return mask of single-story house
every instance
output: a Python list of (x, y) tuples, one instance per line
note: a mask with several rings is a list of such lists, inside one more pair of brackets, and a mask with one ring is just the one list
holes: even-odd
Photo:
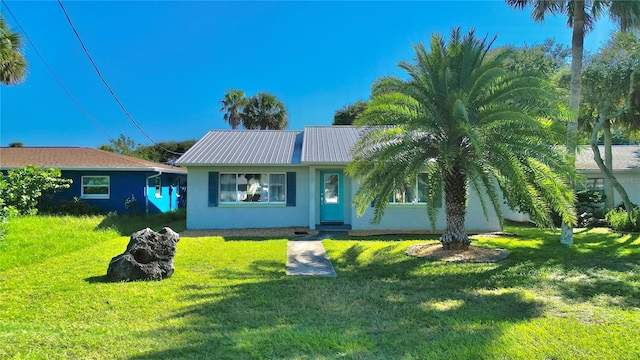
[[(633, 204), (640, 204), (640, 146), (636, 145), (612, 145), (613, 173), (620, 184), (624, 186), (627, 193)], [(593, 159), (593, 152), (590, 146), (580, 146), (576, 158), (576, 169), (582, 174), (585, 179), (584, 184), (578, 184), (580, 187), (592, 189), (603, 189), (604, 185), (604, 176)], [(621, 199), (618, 193), (614, 191), (614, 205), (621, 204)], [(604, 159), (604, 146), (599, 146), (599, 151)]]
[[(358, 230), (431, 230), (419, 180), (408, 185), (402, 193), (396, 193), (388, 207), (380, 224), (372, 224), (373, 208), (368, 209), (363, 216), (357, 216), (351, 202), (359, 186), (357, 181), (344, 173), (345, 167), (352, 160), (350, 150), (359, 137), (359, 129), (349, 126), (307, 126), (304, 131), (234, 130), (212, 130), (177, 160), (176, 164), (188, 168), (190, 196), (187, 206), (187, 229), (257, 228), (302, 226), (317, 229), (329, 227)], [(487, 219), (484, 215), (478, 195), (470, 190), (465, 227), (470, 231), (497, 231), (501, 229), (501, 223), (491, 208)], [(437, 219), (437, 230), (445, 229), (445, 216), (443, 208)]]
[[(620, 184), (623, 185), (632, 203), (636, 204), (640, 204), (640, 146), (636, 145), (614, 145), (612, 148), (612, 158), (613, 162), (612, 170), (614, 175)], [(593, 157), (593, 152), (590, 146), (586, 145), (582, 145), (577, 148), (575, 167), (577, 172), (582, 176), (582, 181), (575, 184), (576, 189), (604, 190), (604, 175), (597, 165)], [(528, 215), (512, 211), (506, 207), (502, 212), (506, 219), (518, 221), (529, 221)], [(614, 207), (621, 203), (621, 199), (618, 193), (614, 189)], [(604, 146), (599, 146), (599, 150), (604, 160)]]
[[(0, 171), (5, 175), (9, 169), (24, 167), (28, 165), (60, 169), (63, 178), (74, 180), (70, 187), (53, 194), (53, 202), (64, 200), (70, 201), (77, 198), (97, 207), (104, 212), (121, 212), (156, 213), (174, 210), (183, 205), (186, 193), (186, 169), (157, 163), (92, 148), (72, 147), (0, 147)], [(136, 199), (128, 208), (124, 203), (128, 199)]]

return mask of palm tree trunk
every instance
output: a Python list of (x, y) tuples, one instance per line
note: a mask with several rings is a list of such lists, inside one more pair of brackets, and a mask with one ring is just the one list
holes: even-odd
[[(605, 156), (604, 163), (607, 169), (611, 172), (613, 171), (612, 162), (612, 145), (611, 124), (610, 120), (606, 120), (603, 126), (604, 140), (604, 146)], [(605, 210), (608, 211), (612, 209), (614, 205), (614, 195), (612, 183), (605, 175), (604, 182)]]
[(467, 182), (466, 175), (463, 169), (460, 165), (454, 165), (453, 171), (445, 176), (445, 195), (446, 229), (440, 239), (444, 249), (449, 250), (467, 250), (470, 244), (470, 240), (466, 233), (464, 224), (466, 212), (467, 188)]
[[(574, 168), (575, 163), (577, 128), (577, 120), (579, 113), (581, 86), (582, 66), (585, 18), (585, 1), (574, 0), (574, 6), (572, 40), (571, 84), (570, 85), (569, 112), (569, 116), (567, 128), (567, 153)], [(560, 243), (568, 245), (573, 244), (573, 226), (563, 222)], [(572, 186), (574, 179), (569, 179)]]

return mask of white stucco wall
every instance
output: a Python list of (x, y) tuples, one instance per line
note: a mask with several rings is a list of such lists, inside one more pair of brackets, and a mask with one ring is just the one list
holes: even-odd
[[(633, 204), (640, 205), (640, 172), (618, 172), (614, 174), (619, 183), (624, 187), (630, 199)], [(618, 192), (614, 190), (614, 207), (620, 204), (622, 200)]]
[(531, 220), (528, 214), (526, 213), (517, 212), (517, 211), (511, 209), (507, 204), (503, 204), (501, 209), (502, 211), (503, 217), (504, 219), (518, 222), (531, 222)]
[[(640, 170), (633, 171), (614, 171), (614, 175), (618, 181), (625, 189), (632, 203), (640, 205)], [(582, 174), (586, 180), (595, 178), (604, 179), (604, 175), (598, 171), (594, 172), (586, 172)], [(614, 187), (614, 206), (621, 204), (622, 199)]]
[[(410, 204), (389, 204), (386, 210), (383, 218), (380, 224), (371, 224), (374, 210), (372, 206), (368, 208), (363, 216), (357, 216), (355, 209), (351, 209), (352, 230), (432, 230), (428, 217), (426, 209), (426, 205)], [(465, 225), (466, 231), (474, 232), (500, 231), (501, 227), (500, 223), (496, 215), (488, 201), (488, 220), (485, 218), (480, 201), (476, 193), (470, 190)], [(443, 198), (443, 205), (438, 214), (436, 225), (436, 231), (441, 231), (445, 229), (446, 225), (444, 202)], [(352, 199), (359, 186), (353, 179), (347, 177), (351, 184), (351, 197)]]
[[(303, 226), (308, 226), (309, 206), (309, 193), (308, 188), (309, 176), (308, 167), (294, 166), (296, 167), (251, 167), (250, 170), (246, 167), (188, 167), (188, 176), (187, 229), (193, 229), (261, 228)], [(208, 174), (212, 171), (220, 172), (257, 173), (296, 172), (296, 206), (287, 207), (283, 204), (220, 204), (216, 207), (208, 207)]]

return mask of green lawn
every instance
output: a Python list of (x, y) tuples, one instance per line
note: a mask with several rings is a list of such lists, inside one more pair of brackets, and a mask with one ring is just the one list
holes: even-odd
[(567, 247), (558, 244), (558, 234), (531, 228), (507, 228), (519, 237), (481, 238), (474, 244), (508, 249), (512, 256), (498, 264), (457, 264), (425, 261), (403, 255), (408, 246), (425, 240), (335, 240), (323, 242), (338, 273), (338, 278), (292, 278), (285, 275), (287, 239), (260, 241), (226, 240), (222, 238), (182, 238), (178, 245), (173, 278), (159, 282), (103, 283), (109, 259), (123, 251), (128, 241), (123, 231), (135, 225), (159, 228), (164, 220), (179, 231), (185, 222), (168, 218), (160, 220), (128, 219), (36, 217), (12, 219), (6, 237), (0, 245), (0, 358), (191, 358), (236, 359), (271, 358), (306, 359), (634, 359), (640, 357), (640, 237), (616, 234), (603, 229), (577, 231), (575, 246)]

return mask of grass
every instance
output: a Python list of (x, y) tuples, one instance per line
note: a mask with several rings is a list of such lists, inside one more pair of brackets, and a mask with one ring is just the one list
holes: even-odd
[[(172, 278), (159, 282), (102, 283), (110, 258), (122, 252), (128, 241), (111, 218), (12, 218), (6, 238), (0, 247), (0, 358), (131, 358), (135, 359), (180, 358), (251, 359), (269, 358), (310, 359), (637, 359), (640, 355), (640, 240), (638, 235), (620, 235), (604, 229), (576, 230), (574, 247), (559, 246), (557, 233), (527, 228), (507, 228), (520, 236), (479, 238), (474, 245), (507, 248), (512, 255), (498, 264), (460, 264), (429, 262), (403, 255), (406, 248), (425, 239), (393, 239), (332, 240), (323, 242), (337, 271), (338, 278), (295, 278), (285, 276), (286, 239), (259, 241), (226, 240), (219, 237), (181, 239), (175, 261), (176, 271)], [(30, 253), (28, 260), (20, 260), (19, 254)], [(46, 248), (60, 242), (52, 253)]]

